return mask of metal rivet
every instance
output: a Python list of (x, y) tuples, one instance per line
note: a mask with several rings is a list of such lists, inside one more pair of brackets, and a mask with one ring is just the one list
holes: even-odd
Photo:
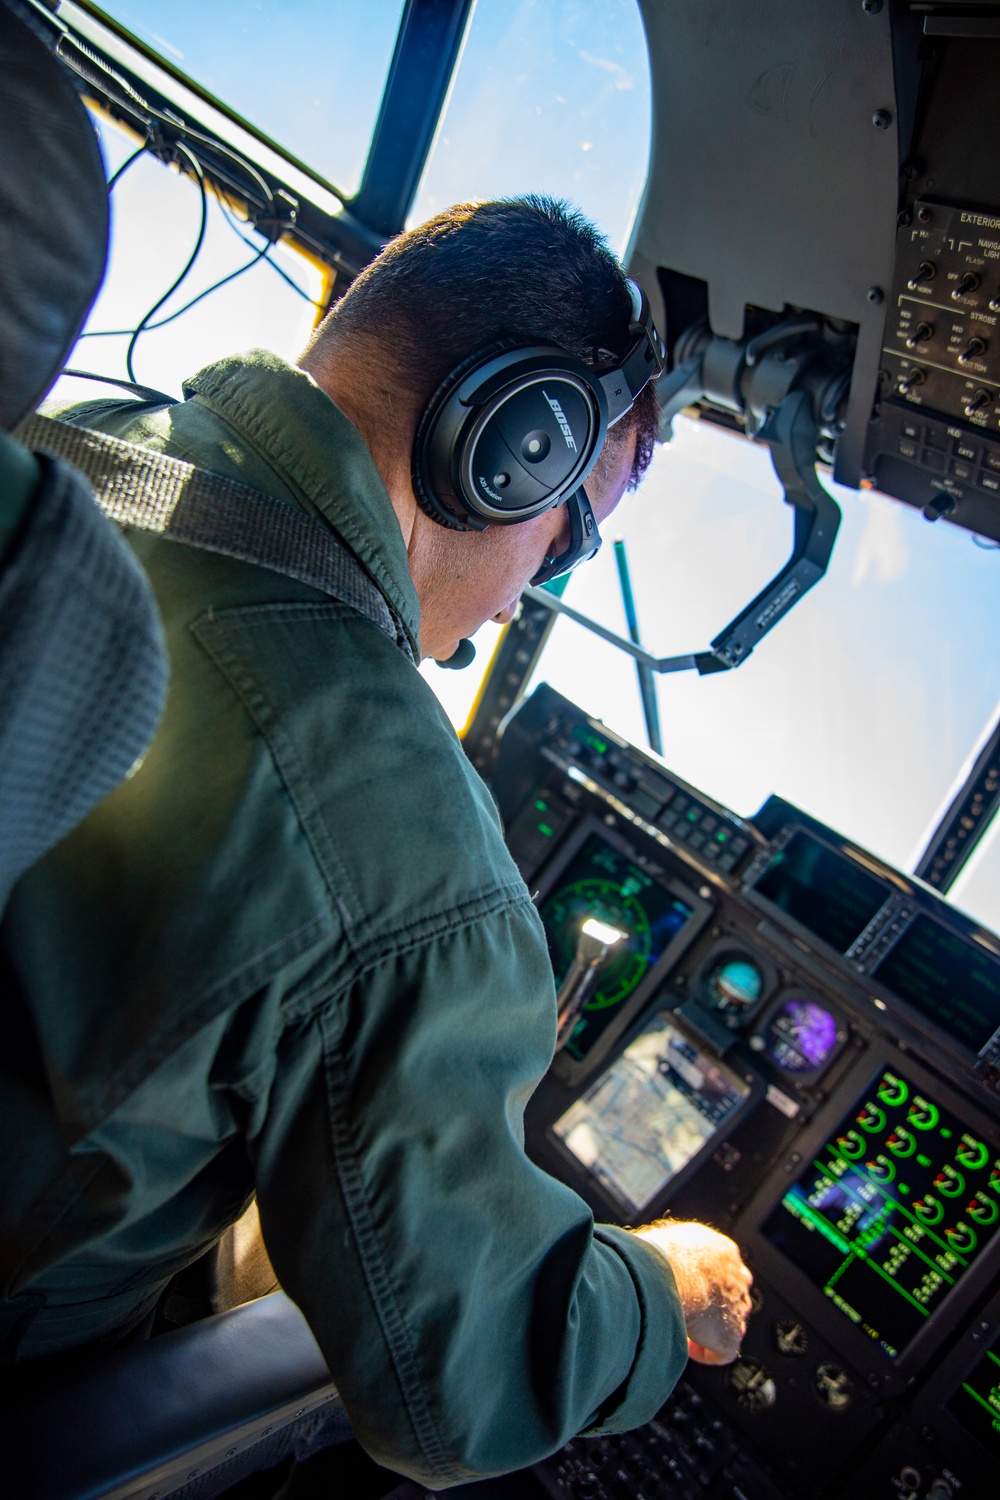
[(926, 205), (922, 205), (918, 210), (917, 215), (918, 221), (923, 224), (931, 222), (933, 216), (931, 211)]
[(873, 15), (877, 14), (881, 11), (882, 5), (882, 0), (862, 0), (861, 8), (866, 14)]
[(867, 300), (873, 304), (880, 304), (883, 300), (884, 294), (881, 288), (877, 286), (871, 286), (867, 292)]
[(903, 227), (908, 226), (911, 222), (911, 215), (909, 211), (904, 209), (897, 216), (897, 224)]
[(892, 116), (887, 110), (879, 109), (874, 112), (872, 116), (872, 123), (877, 129), (884, 130), (888, 129), (892, 122)]

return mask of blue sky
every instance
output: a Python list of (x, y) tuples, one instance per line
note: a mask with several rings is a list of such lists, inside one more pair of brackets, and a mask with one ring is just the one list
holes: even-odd
[[(658, 686), (666, 763), (681, 775), (746, 815), (774, 790), (905, 869), (911, 864), (1000, 695), (1000, 552), (976, 547), (968, 534), (875, 495), (836, 491), (845, 516), (829, 574), (735, 673), (664, 678)], [(620, 252), (625, 246), (645, 175), (651, 125), (648, 74), (639, 12), (628, 0), (478, 0), (461, 63), (415, 203), (414, 222), (456, 199), (532, 191), (568, 196), (594, 218)], [(108, 6), (119, 18), (334, 182), (351, 189), (358, 181), (401, 6), (397, 0), (287, 0), (264, 3), (123, 0)], [(643, 634), (658, 655), (702, 648), (774, 572), (790, 551), (791, 523), (764, 450), (701, 424), (680, 420), (674, 444), (658, 450), (648, 479), (605, 530), (626, 536)], [(198, 201), (191, 184), (144, 157), (115, 190), (113, 261), (89, 328), (130, 327), (181, 268), (197, 229)], [(223, 354), (260, 344), (293, 358), (308, 336), (313, 310), (262, 264), (138, 346), (137, 378), (177, 394), (184, 376)], [(632, 664), (569, 622), (559, 622), (543, 661), (540, 676), (641, 744), (644, 729)], [(610, 545), (571, 581), (568, 599), (620, 631), (624, 624)], [(979, 919), (1000, 927), (1000, 837), (990, 840), (955, 896)], [(249, 257), (214, 204), (204, 255), (173, 307)], [(457, 724), (463, 722), (497, 631), (481, 631), (477, 666), (462, 674), (424, 669)], [(125, 339), (89, 339), (78, 347), (73, 363), (108, 373), (123, 373)], [(278, 250), (280, 262), (313, 297), (319, 279), (297, 256)], [(126, 156), (129, 142), (108, 128), (103, 137), (110, 169)]]

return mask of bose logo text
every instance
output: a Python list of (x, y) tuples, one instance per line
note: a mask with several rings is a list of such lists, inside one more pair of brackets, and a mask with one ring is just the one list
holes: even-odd
[(572, 431), (559, 402), (548, 395), (543, 388), (542, 393), (553, 412), (564, 437), (567, 447), (577, 453), (577, 446)]

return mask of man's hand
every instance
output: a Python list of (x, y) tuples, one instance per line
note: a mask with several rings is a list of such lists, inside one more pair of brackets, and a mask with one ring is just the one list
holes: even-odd
[(727, 1364), (737, 1357), (751, 1308), (750, 1289), (752, 1278), (734, 1241), (703, 1224), (661, 1220), (634, 1231), (636, 1235), (651, 1244), (669, 1261), (680, 1296), (688, 1335), (689, 1357), (703, 1364)]

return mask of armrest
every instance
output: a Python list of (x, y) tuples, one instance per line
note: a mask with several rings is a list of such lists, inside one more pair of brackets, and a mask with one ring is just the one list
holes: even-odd
[[(301, 1313), (283, 1292), (276, 1293), (140, 1344), (99, 1355), (9, 1405), (0, 1418), (0, 1466), (9, 1493), (32, 1496), (34, 1500), (153, 1500), (238, 1454), (308, 1412), (343, 1410), (324, 1359)], [(350, 1436), (345, 1414), (343, 1437)]]

